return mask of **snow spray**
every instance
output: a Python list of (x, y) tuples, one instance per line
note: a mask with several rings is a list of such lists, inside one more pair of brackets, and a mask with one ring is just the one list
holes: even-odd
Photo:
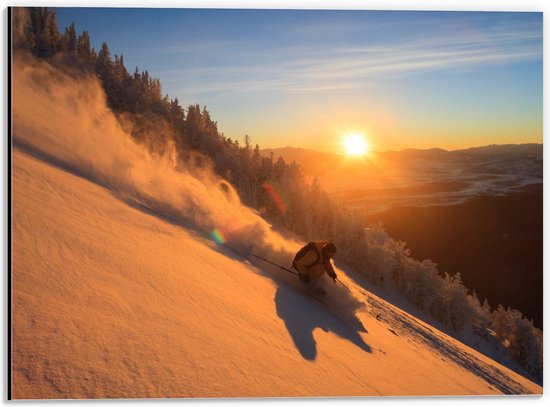
[[(56, 69), (47, 63), (28, 56), (15, 56), (12, 81), (13, 91), (12, 117), (14, 146), (103, 186), (127, 202), (140, 205), (155, 213), (183, 226), (197, 229), (220, 245), (232, 247), (246, 246), (256, 254), (267, 257), (280, 264), (288, 264), (302, 244), (277, 232), (254, 210), (242, 204), (235, 189), (208, 166), (197, 166), (192, 161), (183, 163), (177, 161), (174, 147), (165, 148), (162, 154), (153, 153), (135, 141), (107, 105), (105, 94), (97, 78), (91, 75), (75, 78)], [(359, 298), (341, 288), (336, 290), (336, 304), (348, 313), (353, 314), (364, 305)], [(294, 276), (278, 277), (290, 284), (299, 285)], [(279, 273), (274, 267), (262, 265), (263, 270), (273, 274)]]

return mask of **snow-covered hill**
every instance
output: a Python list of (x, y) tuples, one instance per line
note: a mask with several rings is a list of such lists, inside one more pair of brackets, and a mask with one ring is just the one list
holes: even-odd
[[(360, 288), (354, 288), (370, 306), (358, 314), (369, 333), (361, 333), (267, 268), (263, 270), (230, 255), (203, 234), (170, 222), (144, 209), (129, 205), (110, 190), (15, 149), (13, 160), (13, 396), (17, 398), (177, 397), (304, 396), (541, 393), (540, 387)], [(382, 312), (383, 319), (377, 322), (373, 312)]]
[(540, 394), (543, 388), (369, 292), (361, 279), (350, 271), (336, 270), (352, 293), (328, 280), (330, 307), (310, 298), (290, 274), (242, 255), (244, 247), (286, 266), (300, 244), (273, 231), (255, 212), (241, 205), (231, 187), (204, 168), (175, 169), (168, 157), (153, 157), (129, 139), (107, 108), (95, 81), (75, 81), (41, 66), (26, 64), (14, 68), (12, 202), (12, 394), (14, 398), (229, 397)]

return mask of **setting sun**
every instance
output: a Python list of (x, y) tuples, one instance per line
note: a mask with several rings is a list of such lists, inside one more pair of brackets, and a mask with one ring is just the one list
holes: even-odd
[(365, 155), (368, 151), (369, 147), (367, 142), (364, 136), (361, 134), (354, 133), (356, 134), (349, 134), (345, 136), (344, 140), (344, 144), (345, 150), (347, 155), (354, 156), (360, 156)]

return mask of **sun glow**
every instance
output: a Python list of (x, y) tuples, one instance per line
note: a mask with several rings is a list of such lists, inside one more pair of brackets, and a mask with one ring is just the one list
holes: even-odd
[(368, 144), (365, 138), (362, 134), (354, 133), (352, 134), (347, 134), (344, 138), (344, 144), (345, 150), (347, 155), (352, 156), (363, 156), (368, 152), (369, 148)]

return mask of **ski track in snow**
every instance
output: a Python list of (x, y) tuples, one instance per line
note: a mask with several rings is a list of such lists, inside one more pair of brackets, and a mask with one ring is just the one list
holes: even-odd
[[(382, 317), (380, 322), (388, 325), (388, 330), (397, 336), (404, 336), (417, 342), (428, 346), (432, 348), (440, 354), (444, 359), (448, 359), (461, 366), (465, 369), (475, 374), (505, 394), (509, 395), (530, 393), (530, 391), (520, 384), (514, 381), (500, 370), (478, 358), (473, 358), (472, 355), (460, 350), (460, 348), (454, 343), (455, 339), (450, 337), (444, 337), (442, 333), (436, 334), (434, 330), (421, 321), (391, 305), (376, 298), (370, 293), (365, 299), (374, 315), (379, 315)], [(367, 295), (366, 291), (361, 289), (363, 295)]]
[[(370, 323), (378, 322), (387, 325), (387, 330), (396, 336), (400, 337), (404, 340), (410, 340), (437, 351), (443, 360), (453, 362), (482, 379), (495, 388), (507, 395), (530, 394), (530, 390), (512, 379), (501, 370), (461, 349), (465, 345), (442, 332), (436, 331), (420, 320), (387, 302), (380, 299), (360, 285), (353, 283), (353, 290), (356, 294), (353, 298), (360, 298), (365, 307), (360, 307), (359, 312), (368, 309), (373, 318)], [(360, 317), (355, 313), (347, 315), (342, 315), (330, 309), (328, 305), (310, 295), (314, 305), (333, 315), (346, 324), (351, 330), (360, 331), (362, 327), (368, 335), (368, 328)], [(302, 289), (294, 287), (303, 294), (308, 294)], [(339, 275), (345, 275), (342, 270), (338, 269)], [(380, 352), (385, 353), (384, 349), (376, 349)], [(381, 316), (380, 320), (375, 316)]]

